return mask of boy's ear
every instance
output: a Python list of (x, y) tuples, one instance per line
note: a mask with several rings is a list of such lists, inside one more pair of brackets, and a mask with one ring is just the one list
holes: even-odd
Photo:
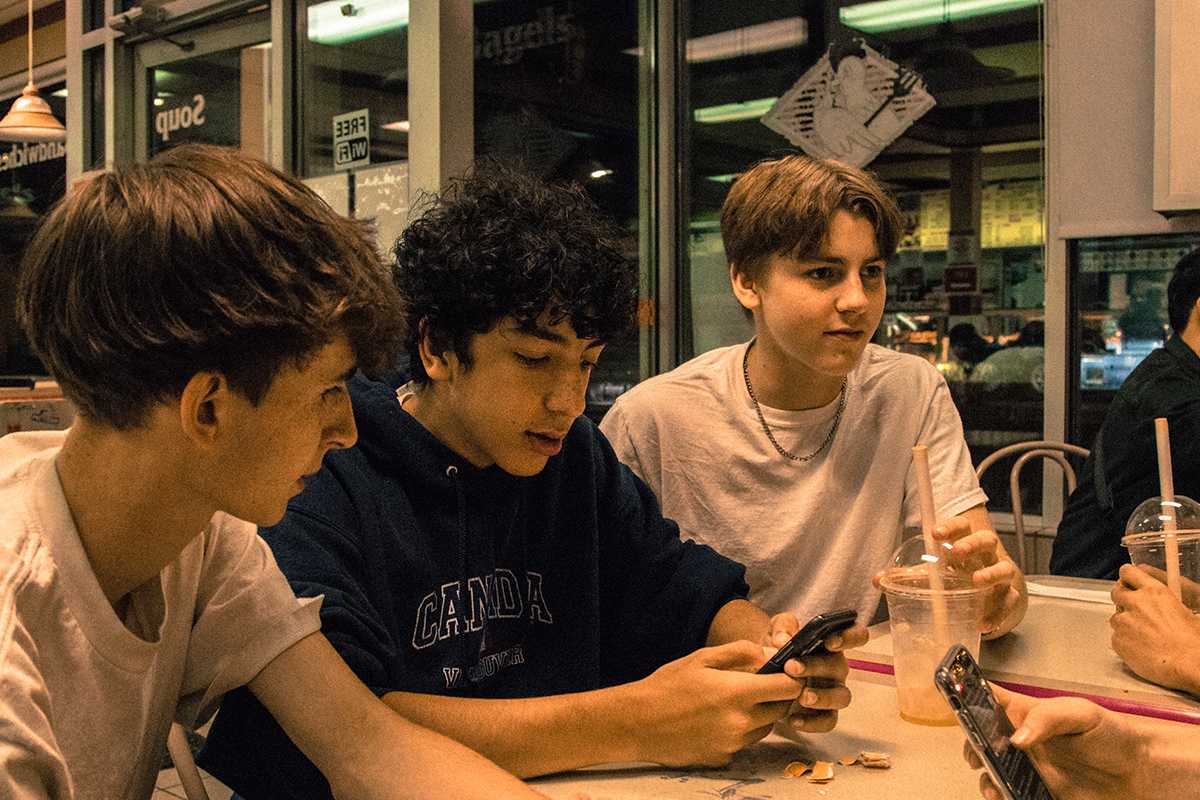
[(183, 432), (189, 439), (199, 442), (212, 442), (216, 436), (218, 423), (223, 413), (230, 391), (227, 381), (222, 374), (214, 372), (200, 372), (195, 374), (185, 387), (180, 398), (180, 421)]
[(422, 326), (419, 347), (420, 357), (426, 373), (431, 380), (446, 380), (452, 376), (452, 366), (449, 359), (450, 354), (445, 352), (437, 353), (431, 337), (426, 332), (424, 324)]
[(752, 311), (759, 306), (760, 300), (755, 282), (741, 269), (737, 263), (730, 263), (730, 279), (734, 293), (741, 305), (747, 309)]

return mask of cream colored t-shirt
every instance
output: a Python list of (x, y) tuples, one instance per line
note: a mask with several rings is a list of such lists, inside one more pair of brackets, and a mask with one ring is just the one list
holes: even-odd
[[(830, 445), (811, 461), (798, 463), (780, 456), (766, 436), (745, 386), (742, 362), (748, 343), (708, 352), (665, 374), (647, 380), (619, 397), (600, 425), (621, 460), (650, 485), (662, 504), (664, 516), (678, 521), (682, 533), (746, 565), (751, 599), (771, 614), (790, 611), (801, 619), (841, 607), (857, 608), (861, 622), (869, 623), (880, 600), (870, 578), (889, 562), (906, 526), (920, 528), (920, 507), (910, 449), (919, 443), (928, 447), (938, 518), (949, 517), (984, 502), (963, 435), (960, 419), (941, 374), (923, 359), (870, 344), (848, 378), (845, 411)], [(828, 435), (839, 401), (824, 407), (796, 412), (761, 409), (778, 443), (792, 454), (806, 455), (817, 449)]]
[(319, 599), (299, 603), (252, 524), (219, 513), (156, 579), (133, 592), (124, 620), (118, 619), (95, 579), (74, 526), (53, 464), (65, 431), (0, 437), (0, 797), (150, 798), (172, 720), (191, 727), (211, 716), (224, 692), (250, 681), (275, 655), (319, 628)]

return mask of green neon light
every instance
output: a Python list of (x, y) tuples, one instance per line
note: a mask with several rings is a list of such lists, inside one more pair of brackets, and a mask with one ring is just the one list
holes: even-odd
[(774, 97), (769, 97), (750, 101), (726, 104), (704, 108), (696, 109), (693, 115), (696, 122), (709, 123), (717, 123), (756, 118), (760, 117), (768, 111), (778, 98)]
[(948, 20), (958, 20), (1041, 5), (1042, 0), (880, 0), (839, 8), (839, 18), (844, 25), (860, 30), (871, 32), (894, 30), (938, 23)]
[(311, 41), (331, 45), (340, 44), (400, 29), (408, 25), (409, 13), (409, 3), (405, 0), (334, 0), (330, 2), (319, 3), (308, 8), (308, 37)]

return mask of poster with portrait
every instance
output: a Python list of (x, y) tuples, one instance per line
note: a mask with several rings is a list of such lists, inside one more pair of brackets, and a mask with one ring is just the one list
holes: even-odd
[(861, 41), (855, 40), (849, 43), (835, 43), (771, 108), (761, 119), (763, 124), (784, 136), (810, 156), (835, 159), (859, 167), (864, 167), (936, 103), (919, 74), (888, 59)]

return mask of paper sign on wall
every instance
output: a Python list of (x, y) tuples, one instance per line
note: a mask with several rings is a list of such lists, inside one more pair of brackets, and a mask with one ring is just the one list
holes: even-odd
[(864, 43), (856, 40), (848, 44), (834, 44), (772, 107), (760, 120), (763, 124), (788, 138), (790, 142), (815, 158), (831, 158), (859, 167), (865, 166), (935, 104), (920, 75), (887, 59)]
[(348, 169), (370, 164), (369, 122), (369, 110), (362, 110), (333, 116), (333, 133), (334, 165), (336, 169)]

